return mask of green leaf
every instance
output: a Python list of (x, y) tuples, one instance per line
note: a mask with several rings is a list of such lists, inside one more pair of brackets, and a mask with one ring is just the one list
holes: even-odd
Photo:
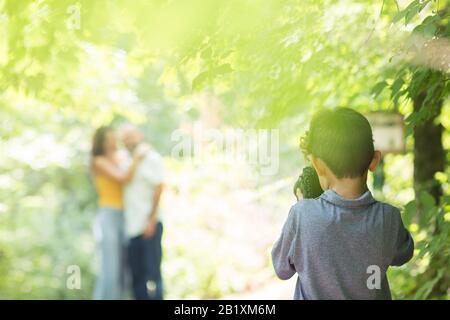
[(210, 59), (212, 55), (212, 51), (211, 47), (208, 47), (204, 49), (201, 53), (201, 58), (206, 59), (204, 60), (208, 60)]
[(217, 76), (232, 72), (233, 70), (230, 64), (226, 63), (228, 64), (223, 64), (219, 66), (206, 71), (204, 71), (199, 74), (193, 79), (192, 84), (192, 88), (194, 91), (202, 88), (206, 82), (211, 81)]
[(444, 274), (445, 269), (440, 269), (438, 272), (437, 276), (433, 279), (429, 281), (428, 281), (421, 287), (419, 289), (414, 297), (414, 299), (418, 300), (422, 300), (427, 298), (436, 284), (441, 278)]
[(392, 22), (393, 23), (395, 23), (399, 21), (404, 18), (407, 12), (405, 11), (407, 10), (402, 10), (398, 12), (394, 18)]
[(428, 36), (434, 36), (436, 32), (437, 28), (437, 25), (433, 24), (427, 24), (426, 26), (425, 24), (424, 30), (424, 34)]
[(425, 211), (428, 211), (435, 207), (436, 204), (435, 201), (434, 197), (429, 193), (424, 191), (420, 193), (419, 198), (420, 203), (423, 207)]
[(428, 78), (429, 74), (429, 70), (425, 69), (420, 69), (416, 71), (415, 71), (408, 87), (408, 93), (410, 98), (413, 99), (417, 97), (423, 90), (424, 85), (425, 87), (425, 82)]
[(423, 1), (419, 0), (415, 0), (409, 4), (405, 9), (398, 12), (394, 18), (392, 22), (395, 23), (403, 19), (404, 17), (405, 21), (405, 24), (407, 24), (427, 5), (430, 0)]
[(228, 63), (224, 64), (223, 64), (214, 69), (212, 75), (214, 76), (221, 75), (232, 72), (233, 70), (230, 64)]
[(416, 126), (419, 116), (418, 112), (413, 112), (405, 119), (406, 127), (406, 133), (405, 131), (406, 136), (408, 136), (412, 134), (415, 126)]
[(404, 223), (407, 225), (409, 225), (414, 217), (416, 216), (417, 212), (417, 204), (415, 200), (412, 200), (405, 205), (404, 210), (404, 217), (403, 215)]
[(404, 84), (404, 82), (403, 78), (400, 77), (395, 80), (391, 87), (391, 97), (393, 97), (397, 95), (397, 94)]
[(440, 205), (443, 207), (449, 204), (450, 204), (450, 195), (443, 195), (440, 199)]
[(209, 78), (209, 72), (207, 71), (203, 71), (205, 72), (202, 72), (195, 77), (192, 82), (192, 88), (194, 91), (197, 90), (201, 89), (205, 83)]
[(375, 98), (382, 92), (384, 88), (388, 86), (387, 82), (383, 80), (379, 82), (372, 88), (371, 93), (374, 97)]
[(418, 14), (421, 9), (420, 10), (420, 6), (417, 5), (415, 6), (406, 12), (405, 17), (405, 24), (407, 24)]

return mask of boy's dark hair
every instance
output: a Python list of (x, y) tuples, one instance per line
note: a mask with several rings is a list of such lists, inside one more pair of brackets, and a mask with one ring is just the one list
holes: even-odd
[(374, 154), (374, 147), (371, 127), (367, 119), (361, 114), (349, 108), (340, 107), (332, 110), (323, 110), (314, 115), (311, 121), (309, 130), (301, 140), (301, 147), (305, 153), (321, 159), (338, 178), (353, 177), (361, 176), (367, 171)]
[(318, 176), (314, 168), (309, 166), (303, 168), (302, 174), (299, 177), (294, 186), (294, 194), (297, 198), (297, 190), (301, 190), (300, 191), (305, 199), (313, 199), (319, 197), (323, 192), (322, 188), (321, 188)]

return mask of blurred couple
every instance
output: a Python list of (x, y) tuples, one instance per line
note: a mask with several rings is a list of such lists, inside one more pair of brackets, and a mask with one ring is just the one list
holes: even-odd
[[(93, 140), (91, 164), (91, 171), (98, 195), (98, 212), (95, 223), (95, 235), (98, 242), (100, 263), (94, 295), (94, 299), (102, 300), (107, 299), (126, 299), (128, 272), (131, 276), (131, 285), (134, 298), (140, 300), (163, 300), (163, 286), (161, 274), (162, 249), (161, 242), (163, 227), (158, 214), (159, 203), (163, 187), (163, 180), (164, 170), (161, 156), (148, 144), (144, 142), (144, 135), (134, 125), (128, 124), (120, 127), (117, 133), (112, 127), (102, 127), (96, 130)], [(118, 150), (118, 135), (126, 150)]]

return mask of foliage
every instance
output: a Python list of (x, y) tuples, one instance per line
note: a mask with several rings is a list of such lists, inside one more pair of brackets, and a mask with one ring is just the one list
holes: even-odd
[[(390, 95), (394, 108), (398, 108), (400, 103), (405, 106), (409, 114), (406, 120), (407, 128), (407, 135), (413, 134), (414, 128), (425, 125), (438, 125), (445, 124), (443, 118), (447, 116), (442, 110), (443, 103), (449, 96), (449, 79), (450, 64), (442, 53), (442, 43), (447, 43), (450, 34), (449, 13), (449, 7), (447, 1), (441, 5), (438, 1), (426, 1), (414, 0), (394, 17), (393, 22), (404, 21), (405, 25), (410, 23), (423, 11), (428, 7), (433, 6), (415, 25), (404, 52), (408, 57), (407, 62), (388, 67), (387, 73), (392, 79), (389, 83), (386, 78), (373, 87), (373, 92), (377, 95), (387, 86), (390, 90)], [(450, 283), (448, 272), (450, 257), (448, 246), (450, 242), (449, 224), (448, 169), (446, 173), (442, 172), (436, 174), (440, 179), (443, 195), (438, 201), (430, 194), (418, 187), (422, 181), (416, 181), (416, 190), (417, 198), (407, 203), (404, 207), (404, 218), (412, 231), (416, 242), (415, 256), (407, 269), (391, 271), (392, 278), (397, 279), (401, 294), (398, 298), (410, 297), (416, 299), (439, 298), (448, 299)], [(416, 281), (410, 281), (412, 276)]]
[[(260, 1), (223, 0), (154, 1), (60, 0), (0, 0), (0, 214), (0, 298), (21, 298), (90, 299), (94, 284), (96, 252), (91, 230), (95, 214), (95, 194), (87, 169), (90, 139), (93, 129), (102, 124), (126, 120), (140, 125), (157, 149), (168, 158), (173, 146), (171, 136), (174, 130), (198, 124), (222, 128), (277, 128), (280, 132), (281, 173), (269, 179), (255, 178), (258, 173), (247, 168), (216, 168), (209, 171), (184, 159), (168, 159), (169, 177), (165, 266), (169, 298), (215, 298), (251, 289), (271, 279), (272, 274), (267, 252), (292, 198), (291, 187), (302, 164), (297, 150), (298, 138), (313, 111), (345, 104), (361, 111), (397, 109), (408, 118), (408, 133), (418, 124), (434, 115), (433, 101), (448, 98), (448, 72), (433, 59), (415, 60), (426, 44), (449, 36), (448, 1), (413, 0), (400, 11), (395, 1), (270, 0)], [(404, 217), (417, 242), (417, 250), (413, 262), (389, 273), (395, 298), (448, 298), (449, 171), (436, 174), (445, 194), (437, 205), (426, 193), (413, 199), (411, 153), (409, 147), (405, 155), (387, 156), (386, 167), (390, 173), (384, 199), (404, 208)], [(77, 264), (82, 270), (82, 290), (66, 290), (67, 266)], [(446, 103), (438, 120), (447, 128), (443, 138), (446, 149), (450, 147), (448, 107)], [(411, 101), (423, 94), (422, 108), (414, 111)], [(80, 28), (71, 25), (80, 8)], [(229, 207), (219, 209), (213, 199), (219, 198)], [(256, 225), (260, 233), (253, 235)]]
[[(414, 127), (439, 113), (435, 106), (440, 105), (436, 102), (448, 97), (450, 88), (449, 75), (449, 63), (440, 51), (439, 41), (450, 37), (450, 10), (446, 4), (440, 8), (438, 1), (434, 9), (420, 22), (415, 25), (409, 40), (403, 49), (405, 54), (413, 58), (407, 63), (393, 66), (389, 75), (392, 79), (389, 85), (386, 78), (374, 86), (372, 91), (377, 97), (386, 86), (390, 89), (390, 97), (393, 102), (394, 108), (398, 108), (399, 100), (406, 98), (413, 101), (423, 95), (418, 110), (412, 110), (406, 120), (407, 124), (407, 134), (411, 134)], [(394, 17), (393, 22), (403, 21), (406, 25), (431, 3), (431, 1), (414, 0)]]
[[(442, 197), (440, 203), (436, 204), (434, 198), (430, 195), (426, 193), (422, 193), (419, 200), (413, 200), (405, 205), (403, 217), (413, 235), (415, 242), (415, 254), (413, 260), (409, 263), (408, 268), (393, 269), (390, 273), (390, 278), (394, 279), (396, 298), (399, 299), (409, 298), (418, 299), (448, 299), (448, 287), (449, 283), (448, 270), (448, 263), (450, 260), (450, 253), (448, 245), (450, 238), (450, 229), (449, 200), (448, 196)], [(418, 210), (417, 206), (419, 203), (423, 206), (422, 213), (418, 219), (416, 219)]]

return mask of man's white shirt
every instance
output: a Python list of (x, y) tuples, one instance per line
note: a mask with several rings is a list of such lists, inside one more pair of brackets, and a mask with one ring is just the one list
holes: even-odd
[(139, 163), (133, 178), (132, 181), (127, 184), (124, 191), (124, 206), (126, 225), (126, 231), (129, 238), (133, 238), (142, 234), (152, 209), (154, 192), (155, 187), (163, 182), (164, 172), (164, 167), (162, 158), (155, 150), (151, 149), (146, 152), (144, 159)]

